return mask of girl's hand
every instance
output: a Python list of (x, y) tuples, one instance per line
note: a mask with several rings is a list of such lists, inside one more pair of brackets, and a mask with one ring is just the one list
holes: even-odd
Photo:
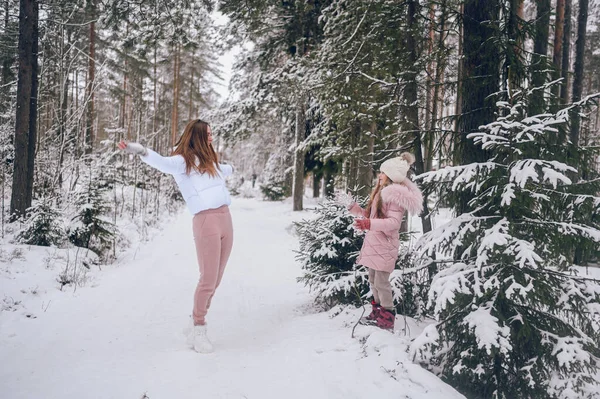
[(342, 192), (337, 192), (334, 200), (340, 205), (346, 208), (347, 209), (351, 207), (355, 202), (354, 198), (349, 194)]
[(124, 140), (118, 143), (118, 145), (119, 149), (132, 154), (143, 156), (147, 155), (147, 151), (145, 147), (138, 143), (128, 143)]
[(366, 219), (359, 219), (355, 220), (354, 224), (355, 228), (359, 229), (360, 230), (369, 230), (370, 228), (371, 223), (369, 218), (364, 218)]

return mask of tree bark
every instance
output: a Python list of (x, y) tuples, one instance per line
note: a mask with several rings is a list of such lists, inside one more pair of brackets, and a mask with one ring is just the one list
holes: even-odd
[(293, 187), (293, 211), (299, 211), (303, 210), (304, 178), (304, 152), (301, 147), (305, 137), (306, 122), (304, 98), (300, 97), (296, 108), (295, 139), (294, 164)]
[(313, 198), (319, 198), (321, 189), (321, 183), (322, 175), (319, 173), (313, 173)]
[(29, 124), (28, 129), (29, 133), (28, 152), (27, 161), (28, 165), (27, 170), (27, 203), (31, 207), (33, 196), (33, 189), (35, 165), (35, 161), (37, 137), (37, 124), (38, 114), (37, 110), (38, 102), (38, 86), (39, 82), (38, 73), (39, 30), (39, 4), (37, 0), (32, 0), (34, 4), (33, 25), (32, 44), (32, 64), (31, 91), (29, 115)]
[(188, 120), (191, 120), (193, 116), (193, 112), (194, 96), (195, 92), (194, 79), (194, 56), (192, 56), (191, 63), (191, 77), (190, 82), (189, 101), (189, 105)]
[[(550, 0), (537, 0), (537, 14), (535, 27), (534, 50), (532, 57), (532, 88), (542, 87), (547, 81), (547, 74), (545, 71), (547, 68), (547, 55), (549, 36), (550, 17), (551, 9)], [(535, 90), (532, 96), (529, 108), (530, 115), (535, 115), (545, 112), (544, 90)]]
[(374, 122), (371, 126), (371, 134), (368, 135), (360, 129), (360, 123), (359, 128), (361, 154), (357, 164), (357, 181), (358, 189), (356, 193), (358, 196), (365, 197), (369, 195), (370, 193), (373, 180), (373, 161), (374, 141), (375, 125)]
[[(499, 5), (498, 0), (490, 0), (483, 2), (475, 0), (467, 0), (464, 4), (463, 33), (463, 66), (460, 90), (462, 114), (459, 121), (459, 130), (456, 142), (457, 147), (455, 163), (460, 164), (467, 164), (477, 162), (485, 162), (488, 158), (488, 154), (480, 146), (476, 146), (466, 135), (477, 130), (479, 126), (492, 122), (495, 117), (495, 99), (493, 95), (499, 90), (500, 52), (494, 39), (496, 32), (486, 21), (497, 21), (499, 17)], [(470, 196), (466, 193), (458, 199), (457, 208), (458, 215), (469, 211)]]
[(334, 178), (334, 174), (330, 167), (326, 167), (324, 175), (323, 198), (331, 198), (334, 194), (334, 189), (335, 183)]
[(37, 0), (20, 0), (19, 23), (18, 60), (19, 58), (17, 90), (17, 103), (14, 146), (15, 156), (10, 212), (12, 216), (23, 216), (31, 205), (33, 188), (33, 172), (36, 138), (37, 102), (37, 84), (38, 18), (39, 10)]
[[(410, 73), (407, 73), (407, 81), (404, 93), (405, 99), (406, 131), (411, 133), (413, 140), (413, 149), (415, 157), (415, 170), (417, 175), (424, 173), (425, 167), (423, 156), (423, 148), (419, 123), (418, 104), (418, 93), (417, 74), (415, 68), (410, 68)], [(418, 13), (417, 6), (417, 2), (413, 0), (407, 1), (407, 18), (408, 30), (406, 38), (408, 57), (408, 65), (416, 65), (418, 60), (416, 36), (418, 35), (417, 17)], [(423, 203), (425, 209), (421, 215), (424, 233), (431, 231), (431, 223), (427, 206), (427, 195), (424, 195)]]
[(174, 63), (173, 90), (173, 103), (172, 112), (171, 141), (171, 145), (175, 146), (177, 138), (178, 116), (179, 84), (179, 65), (180, 61), (179, 50), (179, 46), (177, 43), (175, 46)]
[[(5, 51), (2, 57), (3, 58), (2, 65), (2, 87), (0, 91), (2, 94), (0, 109), (5, 110), (7, 106), (8, 108), (10, 91), (9, 83), (13, 77), (11, 69), (14, 59), (12, 55), (7, 51)], [(5, 0), (5, 7), (4, 29), (5, 35), (8, 35), (9, 25), (10, 20), (9, 19), (10, 12), (9, 5), (9, 1)]]
[(432, 164), (434, 156), (434, 146), (437, 139), (437, 124), (439, 116), (439, 105), (443, 100), (443, 94), (440, 98), (440, 90), (444, 83), (444, 70), (445, 72), (447, 58), (445, 50), (445, 41), (446, 37), (445, 33), (446, 17), (446, 2), (445, 0), (441, 2), (440, 19), (440, 33), (438, 39), (438, 55), (436, 58), (436, 63), (434, 84), (432, 111), (430, 124), (431, 138), (428, 142), (425, 157), (425, 162), (424, 171), (430, 171), (432, 168)]
[(521, 51), (523, 44), (523, 35), (520, 34), (521, 30), (521, 24), (523, 9), (523, 0), (509, 0), (509, 13), (507, 17), (506, 29), (508, 38), (515, 44), (506, 48), (506, 55), (503, 70), (504, 75), (502, 81), (504, 90), (517, 90), (523, 86), (524, 74), (521, 59)]
[[(579, 0), (578, 27), (578, 34), (576, 44), (576, 49), (574, 70), (573, 89), (572, 100), (574, 103), (581, 100), (583, 87), (585, 52), (586, 36), (589, 0)], [(579, 145), (580, 131), (580, 118), (578, 109), (574, 109), (571, 113), (571, 125), (570, 138), (573, 145), (577, 147)]]
[(356, 120), (351, 122), (350, 133), (350, 141), (353, 152), (346, 164), (346, 190), (351, 192), (353, 195), (357, 195), (360, 188), (358, 181), (358, 166), (360, 154), (357, 150), (360, 144), (360, 121)]
[[(561, 77), (562, 55), (562, 49), (564, 33), (565, 17), (565, 0), (557, 0), (556, 9), (556, 15), (555, 30), (553, 48), (553, 57), (552, 61), (553, 65), (552, 80), (557, 80)], [(560, 94), (560, 84), (553, 85), (551, 90), (552, 96), (552, 112), (556, 112), (558, 109)]]
[(570, 78), (569, 74), (570, 64), (570, 54), (571, 32), (571, 20), (572, 0), (565, 0), (564, 29), (562, 52), (562, 59), (561, 76), (563, 79), (561, 84), (560, 97), (560, 102), (563, 106), (569, 103), (569, 82)]
[(88, 96), (86, 126), (86, 140), (85, 153), (89, 154), (93, 151), (94, 137), (94, 97), (95, 75), (95, 25), (96, 11), (95, 0), (89, 0), (89, 5), (90, 9), (89, 16), (90, 20), (89, 41), (88, 75)]

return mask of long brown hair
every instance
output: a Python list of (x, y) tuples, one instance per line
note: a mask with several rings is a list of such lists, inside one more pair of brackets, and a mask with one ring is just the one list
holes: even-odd
[[(369, 201), (366, 209), (366, 213), (367, 217), (370, 217), (373, 204), (375, 197), (380, 193), (382, 189), (391, 184), (391, 180), (386, 175), (386, 181), (384, 184), (380, 184), (378, 178), (377, 184), (371, 193)], [(386, 216), (383, 213), (383, 208), (381, 195), (379, 195), (377, 201), (375, 205), (376, 209), (376, 218), (382, 219)]]
[(189, 122), (185, 128), (182, 135), (176, 144), (176, 147), (172, 154), (175, 155), (182, 155), (186, 164), (186, 173), (189, 174), (192, 169), (202, 173), (206, 173), (213, 177), (217, 176), (218, 162), (218, 157), (211, 143), (208, 142), (208, 123), (198, 119)]

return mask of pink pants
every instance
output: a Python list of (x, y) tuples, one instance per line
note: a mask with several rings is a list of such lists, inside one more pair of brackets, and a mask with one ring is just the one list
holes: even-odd
[(193, 232), (200, 272), (200, 278), (195, 292), (193, 314), (194, 325), (203, 325), (213, 296), (221, 281), (233, 244), (233, 229), (231, 216), (227, 205), (216, 209), (210, 209), (197, 213), (193, 218)]

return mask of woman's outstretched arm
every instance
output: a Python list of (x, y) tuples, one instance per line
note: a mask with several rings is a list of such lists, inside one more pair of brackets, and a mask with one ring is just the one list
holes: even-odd
[(174, 175), (178, 174), (182, 174), (186, 172), (186, 166), (185, 161), (182, 156), (178, 155), (169, 157), (164, 157), (150, 149), (147, 148), (138, 143), (129, 143), (125, 141), (121, 141), (118, 145), (120, 149), (133, 154), (139, 155), (142, 160), (149, 165), (162, 172)]

